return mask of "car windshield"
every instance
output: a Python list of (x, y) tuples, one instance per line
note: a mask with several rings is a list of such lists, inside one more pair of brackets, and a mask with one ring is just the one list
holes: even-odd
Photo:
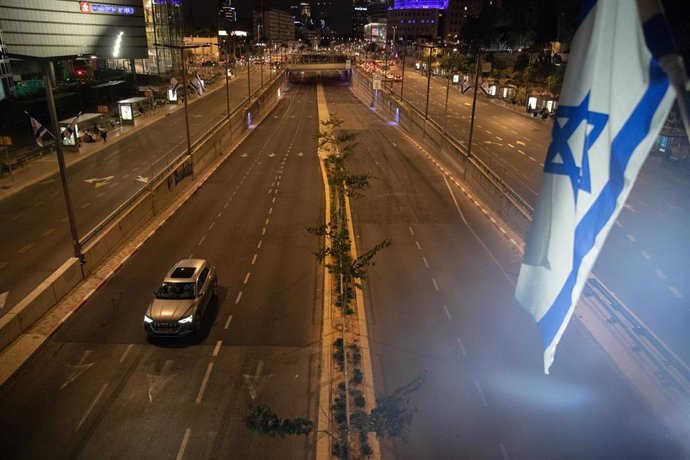
[(194, 299), (194, 283), (185, 282), (177, 283), (164, 283), (160, 287), (156, 295), (156, 298), (161, 299)]

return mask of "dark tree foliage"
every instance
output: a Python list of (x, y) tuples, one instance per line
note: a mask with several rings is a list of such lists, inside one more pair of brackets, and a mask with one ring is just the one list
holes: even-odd
[(250, 431), (254, 431), (272, 437), (278, 437), (282, 438), (292, 435), (305, 435), (312, 432), (314, 423), (310, 420), (303, 418), (282, 419), (277, 416), (271, 409), (264, 405), (259, 405), (251, 408), (250, 413), (243, 417), (245, 425)]

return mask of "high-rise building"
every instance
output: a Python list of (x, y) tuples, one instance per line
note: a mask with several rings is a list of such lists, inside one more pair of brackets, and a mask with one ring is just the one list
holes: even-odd
[(393, 33), (402, 40), (408, 40), (423, 39), (434, 40), (439, 39), (443, 31), (445, 14), (448, 0), (395, 0), (395, 4), (393, 8), (388, 10), (387, 35), (391, 37)]
[(170, 72), (181, 68), (181, 61), (180, 54), (177, 50), (154, 44), (171, 45), (183, 45), (183, 23), (182, 0), (144, 0), (144, 15), (146, 22), (146, 33), (148, 45), (148, 56), (147, 63), (149, 68), (154, 68), (156, 73), (160, 74)]
[(443, 38), (448, 41), (457, 41), (460, 37), (460, 33), (463, 26), (468, 17), (477, 17), (481, 10), (481, 0), (448, 0), (447, 10), (444, 25)]
[(369, 23), (368, 10), (368, 1), (355, 0), (353, 7), (352, 18), (352, 36), (359, 39), (363, 38), (364, 34), (364, 26)]
[(257, 30), (257, 36), (260, 40), (270, 42), (285, 42), (295, 40), (295, 23), (291, 15), (287, 12), (280, 10), (269, 9), (271, 10), (255, 11), (253, 19), (254, 25), (253, 29)]

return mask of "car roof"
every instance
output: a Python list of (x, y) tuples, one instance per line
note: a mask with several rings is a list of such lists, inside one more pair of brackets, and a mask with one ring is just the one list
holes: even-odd
[(206, 264), (206, 260), (202, 259), (183, 259), (174, 265), (163, 281), (168, 283), (183, 282), (190, 282), (194, 281), (199, 270)]

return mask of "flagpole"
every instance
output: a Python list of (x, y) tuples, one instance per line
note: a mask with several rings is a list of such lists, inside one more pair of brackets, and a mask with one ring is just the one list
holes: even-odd
[[(468, 161), (471, 157), (471, 151), (473, 132), (475, 117), (476, 101), (477, 97), (478, 83), (480, 60), (480, 50), (481, 49), (477, 48), (477, 55), (475, 71), (475, 77), (473, 99), (471, 114), (471, 118), (469, 135), (467, 155)], [(467, 169), (467, 165), (465, 168), (465, 174)]]
[(43, 60), (41, 63), (45, 83), (46, 97), (48, 102), (49, 110), (53, 132), (58, 133), (54, 137), (55, 146), (57, 154), (58, 163), (61, 180), (68, 218), (72, 240), (74, 255), (80, 260), (80, 264), (84, 264), (85, 262), (78, 236), (72, 201), (68, 185), (67, 174), (62, 146), (62, 138), (60, 134), (54, 99), (50, 74), (50, 61)]

